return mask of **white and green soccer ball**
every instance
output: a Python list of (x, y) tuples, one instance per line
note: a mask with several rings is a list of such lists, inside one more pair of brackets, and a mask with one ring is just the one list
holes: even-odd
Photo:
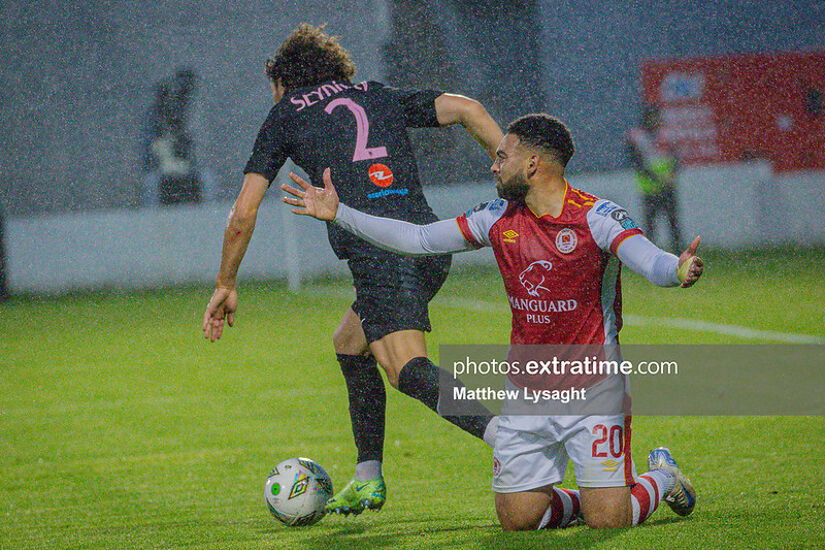
[(298, 457), (286, 460), (278, 464), (267, 477), (264, 489), (264, 495), (267, 506), (272, 515), (287, 526), (303, 526), (315, 524), (325, 515), (324, 508), (327, 501), (333, 495), (333, 485), (330, 477), (320, 464), (310, 459)]

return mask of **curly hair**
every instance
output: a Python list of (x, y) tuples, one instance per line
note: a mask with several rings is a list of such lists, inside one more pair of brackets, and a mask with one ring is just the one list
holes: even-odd
[(350, 55), (339, 43), (336, 37), (330, 36), (323, 32), (325, 25), (314, 27), (303, 22), (293, 31), (280, 47), (273, 59), (268, 59), (266, 63), (266, 73), (272, 82), (280, 81), (287, 90), (313, 85), (332, 80), (336, 80), (349, 83), (355, 72), (355, 66), (351, 60)]
[(508, 127), (507, 132), (518, 136), (521, 141), (538, 148), (555, 158), (562, 166), (566, 166), (575, 151), (575, 147), (570, 131), (562, 121), (550, 115), (543, 113), (533, 113), (521, 117), (512, 122)]

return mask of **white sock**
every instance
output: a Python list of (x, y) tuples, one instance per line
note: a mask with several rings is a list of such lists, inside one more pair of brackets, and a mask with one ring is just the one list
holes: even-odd
[(382, 475), (382, 462), (377, 460), (370, 460), (362, 462), (356, 464), (355, 473), (355, 478), (361, 481), (366, 481), (374, 479)]
[(483, 438), (484, 442), (486, 443), (491, 447), (495, 447), (495, 437), (499, 422), (499, 416), (494, 416), (490, 421), (487, 426), (484, 433)]

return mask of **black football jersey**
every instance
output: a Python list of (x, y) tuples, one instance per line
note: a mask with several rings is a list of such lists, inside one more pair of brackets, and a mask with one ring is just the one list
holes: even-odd
[[(323, 186), (322, 173), (328, 166), (331, 170), (332, 181), (342, 202), (365, 213), (417, 223), (430, 223), (436, 219), (423, 194), (414, 155), (407, 131), (408, 127), (438, 127), (434, 101), (443, 92), (431, 90), (401, 90), (370, 81), (354, 84), (331, 81), (320, 85), (296, 89), (288, 93), (272, 108), (257, 137), (253, 152), (243, 172), (261, 174), (271, 182), (288, 157), (308, 174), (313, 185)], [(363, 253), (378, 254), (378, 249), (329, 222), (328, 232), (331, 245), (339, 258), (349, 258)]]

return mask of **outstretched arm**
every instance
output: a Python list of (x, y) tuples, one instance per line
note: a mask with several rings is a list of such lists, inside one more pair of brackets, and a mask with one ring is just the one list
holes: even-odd
[(258, 209), (270, 183), (263, 175), (248, 173), (245, 177), (243, 187), (229, 215), (225, 230), (221, 263), (216, 283), (216, 288), (204, 312), (202, 327), (204, 338), (214, 342), (221, 337), (225, 321), (232, 327), (238, 299), (235, 287), (238, 270), (254, 231)]
[(445, 126), (460, 123), (477, 142), (483, 147), (490, 157), (494, 160), (496, 149), (503, 138), (502, 132), (498, 125), (490, 116), (480, 102), (467, 97), (454, 94), (445, 93), (435, 99), (435, 108), (439, 124)]
[(293, 206), (292, 210), (294, 214), (314, 217), (320, 220), (331, 221), (359, 237), (381, 248), (402, 254), (413, 255), (423, 255), (444, 254), (475, 249), (463, 237), (455, 219), (444, 220), (426, 225), (419, 225), (397, 220), (369, 215), (341, 204), (331, 180), (329, 168), (323, 172), (324, 188), (319, 188), (311, 185), (295, 174), (290, 173), (290, 177), (301, 189), (297, 189), (284, 184), (280, 188), (296, 198), (284, 197), (282, 201)]
[(701, 277), (703, 270), (703, 262), (695, 253), (700, 242), (700, 237), (696, 237), (687, 249), (678, 258), (674, 255), (660, 249), (642, 235), (636, 235), (626, 239), (620, 244), (616, 252), (619, 259), (633, 271), (645, 277), (652, 282), (660, 286), (675, 286), (690, 287)]

